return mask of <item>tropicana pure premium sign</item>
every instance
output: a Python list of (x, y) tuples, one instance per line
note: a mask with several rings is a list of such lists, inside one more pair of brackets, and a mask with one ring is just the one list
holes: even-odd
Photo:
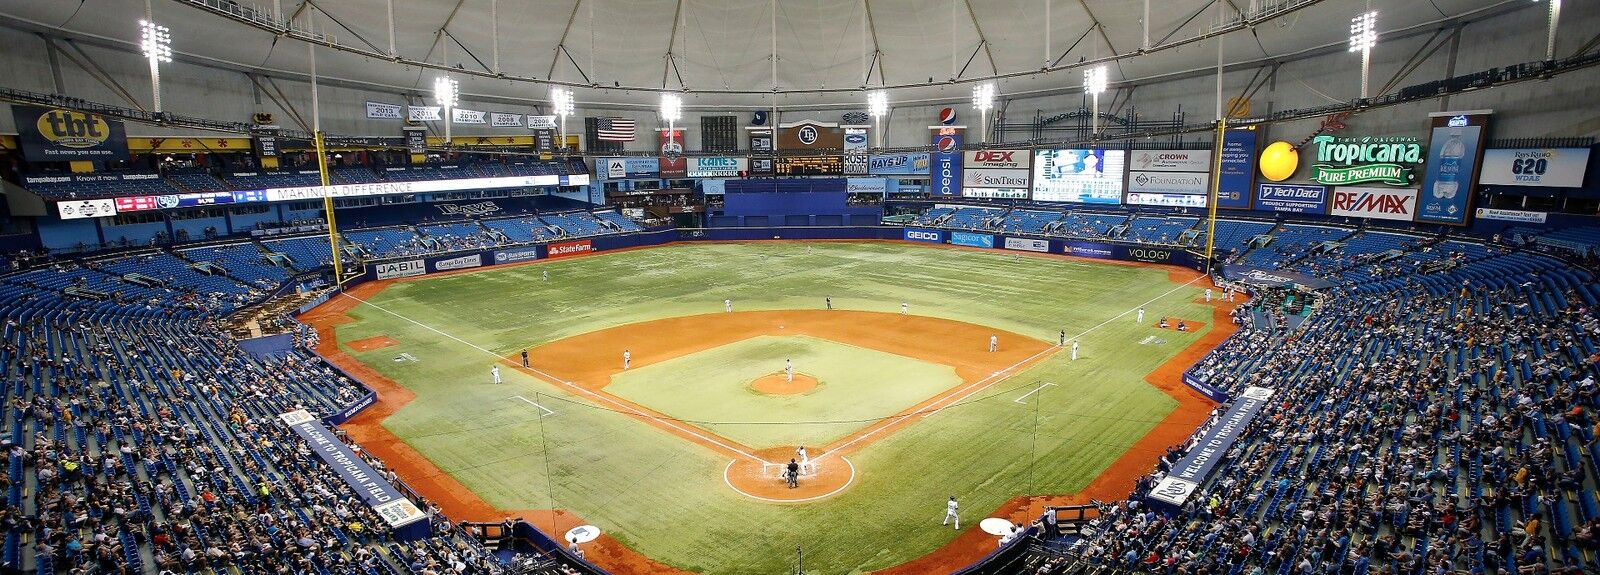
[(1312, 167), (1311, 180), (1324, 185), (1349, 185), (1365, 183), (1379, 183), (1398, 186), (1412, 185), (1415, 180), (1415, 166), (1423, 161), (1422, 149), (1419, 139), (1412, 137), (1350, 137), (1340, 138), (1328, 135), (1314, 137), (1315, 149), (1315, 163)]

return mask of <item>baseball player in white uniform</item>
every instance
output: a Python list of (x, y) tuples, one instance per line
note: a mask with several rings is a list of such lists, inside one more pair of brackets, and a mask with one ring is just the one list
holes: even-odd
[(959, 506), (955, 496), (951, 496), (948, 500), (944, 520), (940, 525), (948, 525), (953, 519), (954, 523), (954, 529), (959, 531), (960, 520), (959, 513)]
[(902, 316), (908, 314), (908, 303), (902, 302), (900, 306), (900, 312)]
[(494, 384), (502, 384), (502, 379), (501, 374), (498, 365), (496, 365), (491, 367), (491, 371), (492, 379)]
[(806, 447), (802, 445), (798, 447), (796, 453), (799, 463), (799, 468), (802, 473), (811, 465)]
[(1071, 348), (1071, 359), (1075, 361), (1078, 359), (1079, 346), (1079, 342), (1077, 340), (1073, 340)]
[(1212, 297), (1213, 293), (1211, 288), (1206, 288), (1204, 291), (1205, 301), (1208, 303), (1212, 301)]
[(997, 335), (992, 334), (989, 340), (989, 352), (996, 352), (998, 345), (998, 340)]
[(1142, 306), (1137, 309), (1137, 313), (1136, 322), (1140, 323), (1142, 324), (1144, 320), (1145, 312), (1144, 308)]
[(732, 306), (731, 299), (725, 299), (724, 304), (725, 312), (732, 312)]
[[(794, 367), (791, 359), (785, 359), (785, 373), (787, 382), (792, 383), (794, 378)], [(803, 452), (803, 447), (801, 449)]]
[(542, 277), (543, 281), (548, 281), (549, 277), (549, 275), (548, 270), (543, 270), (542, 273)]
[(623, 356), (623, 369), (626, 370), (630, 368), (631, 364), (631, 352), (625, 349)]

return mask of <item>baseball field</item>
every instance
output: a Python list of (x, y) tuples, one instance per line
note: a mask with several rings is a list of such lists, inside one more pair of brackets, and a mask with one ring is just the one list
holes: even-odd
[[(984, 516), (1024, 519), (1045, 504), (1120, 496), (1168, 446), (1187, 436), (1210, 407), (1174, 382), (1177, 373), (1225, 335), (1226, 306), (1201, 302), (1202, 279), (1184, 270), (1039, 255), (887, 242), (673, 244), (403, 281), (366, 283), (305, 317), (324, 335), (318, 350), (380, 391), (380, 404), (344, 427), (453, 516), (488, 520), (522, 516), (559, 536), (573, 525), (593, 524), (606, 534), (584, 548), (590, 559), (614, 572), (787, 573), (803, 560), (806, 573), (916, 572), (994, 549), (994, 538), (974, 529)], [(782, 481), (782, 468), (803, 444), (813, 465), (792, 490)], [(961, 532), (940, 523), (952, 494), (961, 503)], [(1187, 332), (1155, 326), (1162, 316), (1187, 322)]]

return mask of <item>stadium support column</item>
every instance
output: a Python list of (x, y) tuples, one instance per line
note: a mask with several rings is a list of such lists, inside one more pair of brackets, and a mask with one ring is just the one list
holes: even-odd
[(1205, 273), (1210, 276), (1212, 269), (1215, 227), (1220, 191), (1220, 170), (1224, 144), (1225, 134), (1227, 127), (1226, 116), (1217, 119), (1217, 129), (1214, 141), (1211, 176), (1211, 183), (1208, 193), (1208, 203), (1207, 234), (1205, 254)]
[(328, 225), (328, 233), (336, 289), (342, 288), (343, 271), (338, 242), (338, 234), (332, 194), (329, 187), (330, 183), (324, 137), (322, 131), (318, 131), (313, 135), (318, 162), (318, 168), (324, 202), (325, 217)]

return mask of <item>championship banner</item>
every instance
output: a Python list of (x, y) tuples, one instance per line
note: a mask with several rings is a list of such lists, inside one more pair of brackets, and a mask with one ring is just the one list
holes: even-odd
[(278, 139), (279, 127), (275, 125), (256, 125), (251, 127), (252, 144), (253, 150), (258, 158), (276, 157), (279, 155), (278, 148)]
[(442, 120), (441, 112), (442, 108), (437, 106), (409, 106), (407, 119), (410, 121), (438, 121)]
[(478, 111), (459, 108), (454, 108), (452, 111), (452, 121), (456, 124), (487, 124), (487, 114), (482, 111)]
[(1254, 128), (1229, 130), (1224, 134), (1222, 155), (1219, 163), (1217, 207), (1232, 209), (1250, 209), (1252, 205), (1251, 192), (1254, 188), (1257, 138), (1257, 134)]
[(37, 162), (50, 161), (129, 161), (128, 146), (124, 124), (99, 115), (64, 109), (54, 109), (20, 105), (12, 105), (12, 112), (21, 149), (28, 160)]
[[(296, 410), (279, 415), (286, 426), (308, 444), (309, 448), (369, 506), (380, 515), (391, 528), (397, 528), (427, 519), (427, 515), (422, 512), (379, 473), (358, 456), (352, 449), (341, 441), (319, 420), (304, 410)], [(421, 537), (429, 534), (424, 521)]]
[(932, 165), (931, 172), (932, 179), (930, 189), (931, 194), (937, 196), (961, 196), (962, 176), (962, 155), (960, 151), (963, 141), (963, 126), (932, 126), (932, 141), (935, 151), (930, 156)]
[(1491, 116), (1487, 111), (1473, 112), (1447, 112), (1430, 114), (1432, 128), (1425, 175), (1415, 218), (1416, 222), (1463, 225), (1467, 222), (1477, 181), (1477, 172), (1487, 134), (1487, 126)]
[(1405, 221), (1412, 221), (1416, 210), (1418, 193), (1417, 188), (1383, 188), (1341, 187), (1334, 190), (1330, 206), (1330, 215)]
[(378, 102), (367, 101), (365, 104), (366, 110), (366, 117), (369, 119), (386, 119), (399, 120), (403, 118), (402, 111), (403, 106)]
[(684, 150), (684, 131), (680, 129), (674, 129), (670, 131), (664, 130), (658, 130), (659, 153), (658, 162), (658, 168), (659, 176), (663, 178), (682, 178), (687, 177), (687, 162), (683, 154)]
[(557, 117), (553, 115), (527, 115), (527, 128), (537, 130), (541, 129), (556, 130), (558, 129)]
[(1525, 148), (1521, 149), (1493, 149), (1485, 150), (1478, 183), (1488, 185), (1563, 187), (1582, 187), (1590, 157), (1590, 148)]
[(517, 114), (490, 112), (490, 125), (493, 127), (510, 127), (514, 128), (523, 126), (522, 115)]

